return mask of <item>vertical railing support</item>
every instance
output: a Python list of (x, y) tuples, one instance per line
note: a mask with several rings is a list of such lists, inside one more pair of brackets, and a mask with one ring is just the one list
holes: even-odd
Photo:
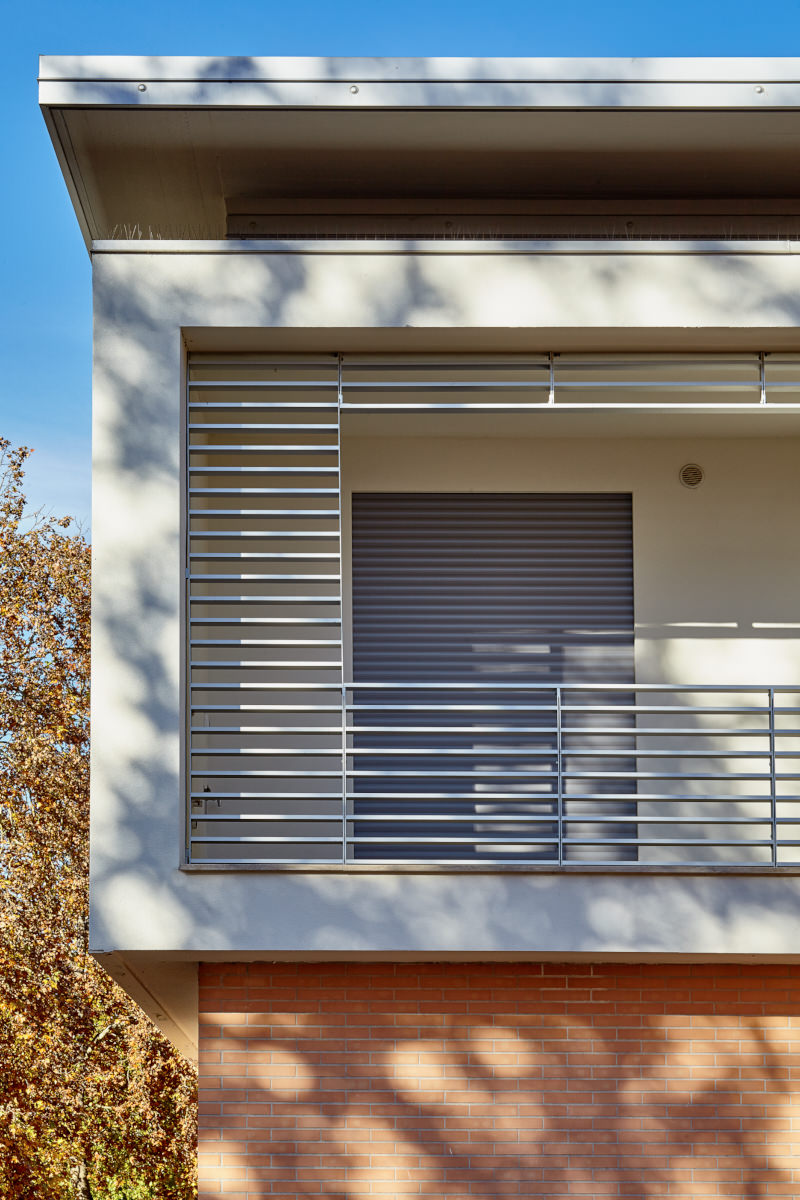
[(343, 536), (342, 532), (343, 520), (341, 478), (341, 413), (343, 398), (343, 356), (339, 353), (337, 360), (337, 458), (339, 465), (339, 493), (338, 500), (339, 522), (340, 624), (342, 675), (341, 704), (342, 752), (341, 771), (342, 818), (341, 833), (341, 863), (346, 864), (348, 856), (347, 829), (348, 782), (347, 777), (347, 747), (348, 731), (347, 704), (348, 692), (344, 667), (345, 646), (344, 631), (344, 571)]
[(348, 783), (347, 769), (348, 731), (347, 706), (348, 690), (347, 685), (343, 680), (341, 695), (342, 750), (341, 775), (342, 810), (342, 827), (341, 831), (342, 843), (342, 864), (346, 863), (348, 855), (347, 836), (347, 827)]
[(778, 862), (777, 800), (776, 761), (775, 716), (775, 688), (769, 687), (769, 750), (770, 784), (771, 832), (772, 866), (777, 866)]
[(557, 777), (557, 818), (558, 840), (558, 865), (563, 865), (564, 858), (563, 833), (563, 777), (562, 754), (562, 711), (561, 686), (556, 686), (556, 761)]

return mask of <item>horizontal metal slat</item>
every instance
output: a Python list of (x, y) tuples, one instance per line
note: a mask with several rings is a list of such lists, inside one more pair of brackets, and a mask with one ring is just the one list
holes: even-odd
[(190, 646), (211, 647), (247, 646), (262, 647), (338, 647), (342, 645), (341, 639), (336, 640), (328, 639), (190, 639)]
[[(247, 823), (261, 822), (268, 823), (276, 823), (286, 821), (308, 823), (331, 823), (333, 817), (329, 814), (298, 814), (292, 813), (270, 814), (218, 814), (202, 813), (204, 814), (192, 816), (192, 820), (207, 822), (219, 822), (223, 821)], [(211, 840), (218, 840), (214, 836)]]
[(303, 660), (289, 661), (265, 660), (261, 661), (241, 659), (231, 660), (193, 660), (191, 665), (195, 669), (228, 669), (232, 668), (267, 670), (326, 669), (341, 668), (341, 663), (335, 663), (324, 660), (317, 661)]
[(254, 453), (266, 456), (272, 454), (295, 454), (293, 453), (337, 455), (340, 449), (336, 443), (328, 445), (314, 444), (292, 445), (278, 442), (225, 444), (213, 442), (204, 443), (192, 442), (189, 448), (190, 454), (200, 454), (209, 457), (213, 454), (224, 453)]
[(210, 496), (219, 497), (226, 496), (261, 495), (274, 497), (281, 496), (290, 496), (300, 498), (306, 498), (324, 496), (339, 497), (339, 488), (266, 488), (190, 487), (189, 492), (190, 496)]
[(242, 616), (238, 617), (190, 617), (190, 624), (207, 625), (260, 625), (279, 626), (283, 625), (314, 626), (340, 626), (342, 621), (337, 617), (299, 617), (295, 616), (279, 617), (255, 617)]
[(490, 380), (486, 381), (460, 380), (456, 381), (428, 380), (413, 381), (409, 380), (384, 380), (380, 381), (350, 380), (343, 381), (342, 393), (346, 401), (347, 392), (403, 392), (410, 391), (457, 392), (473, 393), (478, 392), (526, 391), (549, 390), (549, 377), (541, 380)]
[[(540, 825), (545, 824), (552, 825), (557, 818), (554, 814), (532, 814), (507, 812), (502, 814), (481, 812), (471, 815), (439, 813), (414, 814), (408, 817), (399, 811), (391, 814), (364, 814), (350, 813), (345, 818), (348, 823), (388, 823), (397, 825), (422, 823), (469, 824), (481, 825), (485, 823), (513, 825), (522, 824)], [(769, 817), (730, 817), (670, 818), (663, 816), (643, 816), (597, 815), (592, 813), (573, 817), (565, 816), (562, 821), (566, 825), (594, 824), (625, 825), (653, 824), (658, 825), (750, 825), (763, 826), (769, 824)], [(484, 841), (485, 836), (475, 834), (473, 841)], [(318, 819), (331, 820), (330, 815)], [(210, 815), (204, 815), (203, 819), (212, 819)], [(229, 817), (219, 817), (215, 819), (233, 819)], [(250, 819), (258, 819), (257, 813)]]
[(217, 474), (239, 475), (252, 474), (269, 476), (324, 475), (338, 475), (339, 470), (338, 466), (305, 466), (290, 464), (285, 466), (237, 465), (212, 466), (202, 465), (194, 465), (190, 462), (188, 469), (191, 475), (202, 474), (206, 475)]
[[(339, 704), (321, 705), (273, 704), (200, 704), (192, 702), (189, 709), (193, 713), (216, 713), (221, 712), (244, 713), (262, 712), (279, 713), (339, 713), (341, 709)], [(323, 691), (334, 690), (333, 688), (322, 688)]]
[(289, 391), (298, 390), (307, 391), (336, 391), (336, 380), (294, 380), (282, 378), (274, 379), (266, 378), (255, 380), (246, 380), (234, 378), (223, 380), (203, 380), (189, 379), (188, 384), (189, 391), (237, 390), (246, 391), (255, 390), (262, 391), (282, 390)]
[[(239, 723), (228, 725), (194, 725), (190, 726), (190, 732), (200, 734), (241, 734), (258, 733), (267, 735), (298, 736), (318, 735), (322, 736), (341, 735), (341, 728), (339, 724), (327, 726), (320, 726), (310, 725), (306, 726), (276, 725), (245, 725)], [(340, 711), (337, 706), (336, 713)]]
[[(393, 757), (408, 756), (477, 757), (487, 759), (498, 757), (530, 758), (551, 757), (557, 754), (556, 748), (534, 747), (527, 746), (519, 749), (495, 748), (453, 748), (439, 747), (435, 748), (370, 747), (352, 747), (347, 750), (348, 755), (356, 756), (360, 755)], [(617, 757), (627, 752), (618, 750), (608, 752)], [(547, 732), (553, 737), (556, 731), (552, 730)]]
[(339, 539), (339, 531), (299, 530), (257, 530), (215, 531), (190, 529), (189, 534), (190, 538), (201, 539), (256, 539), (279, 540), (302, 540)]
[(244, 560), (291, 561), (341, 561), (338, 551), (329, 552), (307, 551), (286, 552), (268, 551), (226, 551), (222, 552), (194, 551), (188, 555), (190, 561)]
[(341, 773), (337, 770), (282, 770), (190, 770), (189, 774), (195, 779), (338, 779)]
[[(322, 421), (314, 424), (310, 421), (258, 421), (190, 421), (187, 427), (191, 433), (228, 432), (239, 431), (273, 433), (336, 433), (337, 429), (336, 421)], [(192, 404), (191, 408), (197, 408), (196, 404)]]
[(228, 507), (219, 509), (199, 508), (189, 510), (189, 518), (227, 518), (256, 517), (260, 518), (277, 517), (281, 519), (305, 520), (322, 518), (332, 520), (338, 520), (340, 516), (340, 511), (338, 507), (315, 509), (275, 509), (255, 508), (249, 509)]
[(342, 752), (341, 747), (329, 748), (315, 748), (311, 745), (299, 748), (295, 747), (271, 748), (246, 748), (240, 749), (196, 747), (192, 750), (192, 755), (196, 757), (210, 756), (239, 757), (327, 757), (336, 756), (341, 758)]
[[(190, 601), (197, 604), (265, 604), (341, 604), (341, 598), (339, 594), (332, 596), (316, 596), (311, 594), (299, 595), (283, 595), (273, 594), (265, 596), (253, 595), (215, 595), (193, 594)], [(339, 576), (324, 575), (318, 576), (257, 576), (253, 578), (266, 578), (281, 582), (288, 581), (295, 582), (299, 579), (307, 580), (312, 579), (316, 582), (339, 582)], [(214, 578), (229, 578), (233, 579), (252, 578), (232, 575)], [(200, 622), (206, 618), (197, 618)]]

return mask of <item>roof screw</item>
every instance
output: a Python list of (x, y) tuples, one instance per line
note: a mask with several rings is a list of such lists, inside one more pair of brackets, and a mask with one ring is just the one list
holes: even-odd
[(359, 93), (359, 89), (357, 85), (352, 85), (349, 90), (351, 94), (355, 95)]
[(754, 90), (758, 94), (763, 94), (765, 90), (765, 88), (761, 85), (757, 85)]
[(147, 84), (140, 83), (138, 86), (138, 91), (143, 92), (147, 90), (146, 85)]

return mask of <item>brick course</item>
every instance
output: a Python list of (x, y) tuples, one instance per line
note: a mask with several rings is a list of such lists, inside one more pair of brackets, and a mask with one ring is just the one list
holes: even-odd
[(356, 1200), (362, 1197), (556, 1197), (739, 1198), (800, 1196), (800, 1104), (793, 1095), (800, 1079), (800, 967), (789, 965), (504, 963), (346, 963), (208, 964), (200, 968), (200, 1199), (319, 1196)]

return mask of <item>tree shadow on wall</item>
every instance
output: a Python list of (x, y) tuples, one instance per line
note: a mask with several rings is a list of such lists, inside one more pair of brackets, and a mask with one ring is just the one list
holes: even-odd
[[(787, 1046), (774, 1021), (753, 1015), (710, 1011), (711, 1003), (679, 1003), (658, 1014), (642, 1012), (647, 1005), (631, 1002), (612, 1014), (601, 1002), (595, 1015), (537, 1012), (519, 988), (522, 1013), (437, 1014), (435, 1002), (370, 1005), (368, 989), (359, 1013), (306, 1012), (301, 1005), (266, 1018), (279, 1032), (248, 1026), (250, 1051), (270, 1058), (250, 1066), (242, 1082), (253, 1105), (244, 1142), (250, 1155), (225, 1153), (225, 1166), (248, 1167), (248, 1186), (287, 1195), (311, 1192), (349, 1200), (379, 1191), (428, 1195), (621, 1195), (644, 1198), (707, 1193), (747, 1199), (790, 1191), (793, 1170), (780, 1161), (790, 1155), (790, 1073), (779, 1061)], [(452, 987), (470, 987), (470, 971), (453, 967)], [(531, 984), (558, 983), (555, 966)], [(242, 1137), (242, 1129), (225, 1128), (226, 1142)], [(633, 989), (637, 979), (623, 971)], [(425, 968), (418, 977), (425, 992)], [(213, 1140), (201, 1148), (213, 1154)]]

